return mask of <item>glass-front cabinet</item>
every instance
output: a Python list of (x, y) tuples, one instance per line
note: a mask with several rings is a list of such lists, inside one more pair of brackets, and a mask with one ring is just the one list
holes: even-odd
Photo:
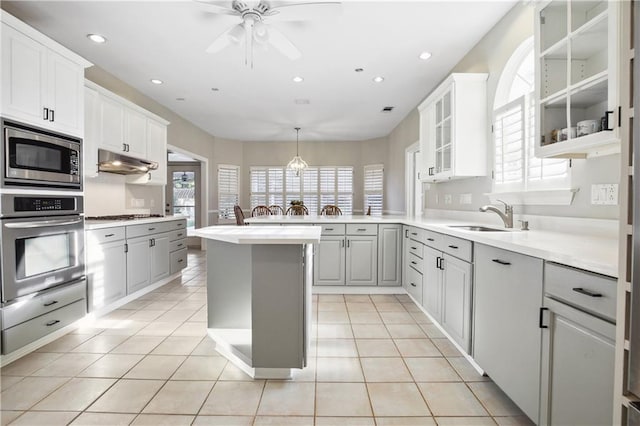
[(434, 90), (418, 108), (420, 113), (420, 150), (424, 159), (420, 171), (420, 180), (427, 182), (438, 182), (474, 176), (482, 176), (486, 174), (486, 136), (488, 123), (486, 113), (486, 84), (487, 74), (477, 73), (456, 73), (450, 75), (439, 87)]
[(535, 40), (536, 44), (536, 90), (539, 110), (536, 140), (536, 157), (547, 157), (583, 158), (618, 153), (620, 149), (618, 117), (619, 113), (617, 72), (618, 68), (619, 16), (620, 7), (618, 1), (577, 1), (553, 0), (540, 3), (536, 10)]

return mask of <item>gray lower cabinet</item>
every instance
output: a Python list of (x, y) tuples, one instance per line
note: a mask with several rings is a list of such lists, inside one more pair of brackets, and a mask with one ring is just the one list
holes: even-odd
[(376, 236), (365, 236), (347, 236), (346, 265), (346, 285), (362, 285), (373, 286), (377, 285), (377, 260), (378, 254), (377, 245), (378, 241)]
[(156, 282), (170, 275), (170, 258), (169, 253), (170, 237), (169, 233), (153, 235), (152, 240), (152, 246), (150, 252), (149, 264), (150, 278), (151, 283)]
[(403, 242), (402, 225), (390, 224), (378, 225), (378, 285), (383, 286), (402, 286), (402, 252)]
[(442, 274), (439, 266), (442, 252), (425, 245), (424, 250), (424, 255), (423, 286), (422, 305), (427, 312), (440, 324), (442, 320)]
[(491, 378), (525, 413), (534, 422), (538, 422), (539, 406), (541, 334), (539, 323), (540, 309), (542, 305), (543, 265), (542, 260), (476, 243), (475, 251), (473, 357), (478, 364)]
[(454, 340), (464, 349), (470, 353), (471, 341), (471, 319), (472, 311), (471, 307), (472, 281), (472, 265), (469, 263), (444, 253), (441, 261), (442, 273), (442, 308), (441, 325)]
[(546, 327), (543, 331), (541, 403), (540, 425), (604, 425), (611, 424), (613, 416), (615, 341), (615, 325), (567, 305), (545, 297), (545, 306), (550, 313)]
[(127, 269), (124, 267), (127, 263), (127, 257), (125, 240), (117, 241), (107, 242), (102, 244), (90, 245), (88, 251), (88, 278), (89, 284), (88, 288), (89, 312), (105, 306), (127, 295)]
[(127, 294), (131, 294), (145, 287), (150, 284), (150, 275), (149, 260), (151, 252), (151, 241), (149, 237), (146, 236), (129, 239), (127, 241), (128, 250), (127, 255), (127, 264), (126, 268), (127, 274)]
[(409, 293), (409, 270), (410, 266), (409, 261), (409, 255), (410, 239), (409, 235), (410, 227), (406, 225), (403, 225), (402, 228), (403, 244), (402, 249), (402, 285), (405, 290)]
[(322, 236), (321, 241), (315, 246), (314, 267), (314, 285), (345, 285), (345, 236)]

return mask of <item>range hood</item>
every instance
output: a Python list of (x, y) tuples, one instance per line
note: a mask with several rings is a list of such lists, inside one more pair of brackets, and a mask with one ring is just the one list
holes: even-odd
[(143, 174), (158, 168), (158, 163), (127, 156), (102, 149), (98, 149), (98, 170), (102, 172), (106, 172), (125, 175)]

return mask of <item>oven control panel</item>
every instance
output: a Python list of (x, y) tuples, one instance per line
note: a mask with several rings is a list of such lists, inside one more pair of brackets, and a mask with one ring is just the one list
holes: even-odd
[(14, 200), (14, 210), (17, 212), (27, 212), (54, 211), (74, 211), (76, 208), (75, 198), (71, 197), (16, 197)]

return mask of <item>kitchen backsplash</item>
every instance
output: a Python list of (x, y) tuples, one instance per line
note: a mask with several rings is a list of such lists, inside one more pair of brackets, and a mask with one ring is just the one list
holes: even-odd
[(84, 185), (85, 189), (85, 216), (132, 214), (164, 214), (163, 205), (163, 187), (126, 184), (126, 177), (117, 174), (101, 173), (97, 176), (85, 179)]

